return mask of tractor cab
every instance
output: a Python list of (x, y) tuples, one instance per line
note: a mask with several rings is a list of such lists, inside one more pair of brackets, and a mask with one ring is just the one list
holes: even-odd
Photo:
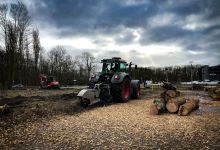
[(125, 72), (126, 70), (127, 63), (125, 61), (118, 57), (114, 57), (111, 59), (104, 59), (100, 62), (103, 63), (102, 72), (103, 73), (111, 73), (109, 74), (113, 73), (120, 72)]
[(112, 80), (114, 75), (118, 75), (119, 74), (124, 73), (126, 72), (126, 68), (127, 64), (126, 61), (125, 61), (118, 57), (114, 57), (111, 59), (105, 59), (101, 60), (102, 65), (102, 69), (101, 72), (98, 72), (92, 75), (89, 80), (91, 84), (89, 84), (93, 87), (95, 83), (108, 83), (108, 84), (112, 82), (111, 80)]

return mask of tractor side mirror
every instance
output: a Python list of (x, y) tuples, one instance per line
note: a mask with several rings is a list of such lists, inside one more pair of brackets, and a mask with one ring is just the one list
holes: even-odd
[(137, 67), (139, 66), (135, 65), (135, 69), (139, 68)]

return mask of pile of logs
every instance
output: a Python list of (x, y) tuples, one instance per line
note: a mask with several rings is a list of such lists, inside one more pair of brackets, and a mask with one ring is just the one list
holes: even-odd
[(185, 97), (180, 96), (180, 92), (176, 90), (176, 88), (171, 85), (173, 84), (169, 84), (165, 82), (162, 82), (161, 87), (163, 87), (165, 91), (162, 93), (160, 94), (161, 98), (159, 99), (154, 100), (152, 105), (150, 107), (150, 114), (153, 115), (157, 115), (163, 112), (167, 111), (171, 113), (178, 113), (178, 115), (180, 115), (184, 116), (189, 114), (190, 112), (199, 107), (199, 100), (197, 99), (190, 98), (186, 99)]

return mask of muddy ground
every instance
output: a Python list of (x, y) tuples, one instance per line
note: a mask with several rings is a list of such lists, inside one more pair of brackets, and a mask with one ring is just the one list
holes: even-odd
[(142, 96), (140, 100), (132, 100), (127, 103), (114, 103), (101, 107), (97, 104), (85, 109), (80, 107), (76, 97), (78, 90), (67, 89), (69, 90), (39, 90), (11, 91), (0, 98), (0, 104), (6, 103), (10, 106), (8, 111), (0, 114), (0, 149), (220, 149), (220, 102), (211, 100), (205, 91), (181, 91), (181, 94), (187, 97), (196, 97), (200, 99), (200, 105), (199, 109), (193, 112), (188, 116), (183, 117), (176, 114), (165, 113), (158, 116), (149, 115), (149, 107), (152, 103), (153, 99), (158, 98), (161, 90), (142, 89)]

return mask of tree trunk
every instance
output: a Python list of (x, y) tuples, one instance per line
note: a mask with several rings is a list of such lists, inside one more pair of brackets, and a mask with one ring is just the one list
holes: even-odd
[(189, 98), (186, 103), (180, 106), (178, 113), (178, 115), (184, 116), (188, 115), (191, 111), (198, 108), (199, 106), (199, 101), (200, 100), (196, 99)]
[(162, 112), (165, 111), (165, 101), (162, 99), (157, 99), (153, 101), (153, 105), (150, 106), (150, 112), (148, 112), (152, 115), (157, 115)]
[(178, 111), (180, 105), (181, 105), (185, 103), (186, 103), (186, 99), (182, 97), (176, 97), (178, 98), (173, 98), (168, 101), (166, 105), (167, 110), (172, 113), (174, 113)]

